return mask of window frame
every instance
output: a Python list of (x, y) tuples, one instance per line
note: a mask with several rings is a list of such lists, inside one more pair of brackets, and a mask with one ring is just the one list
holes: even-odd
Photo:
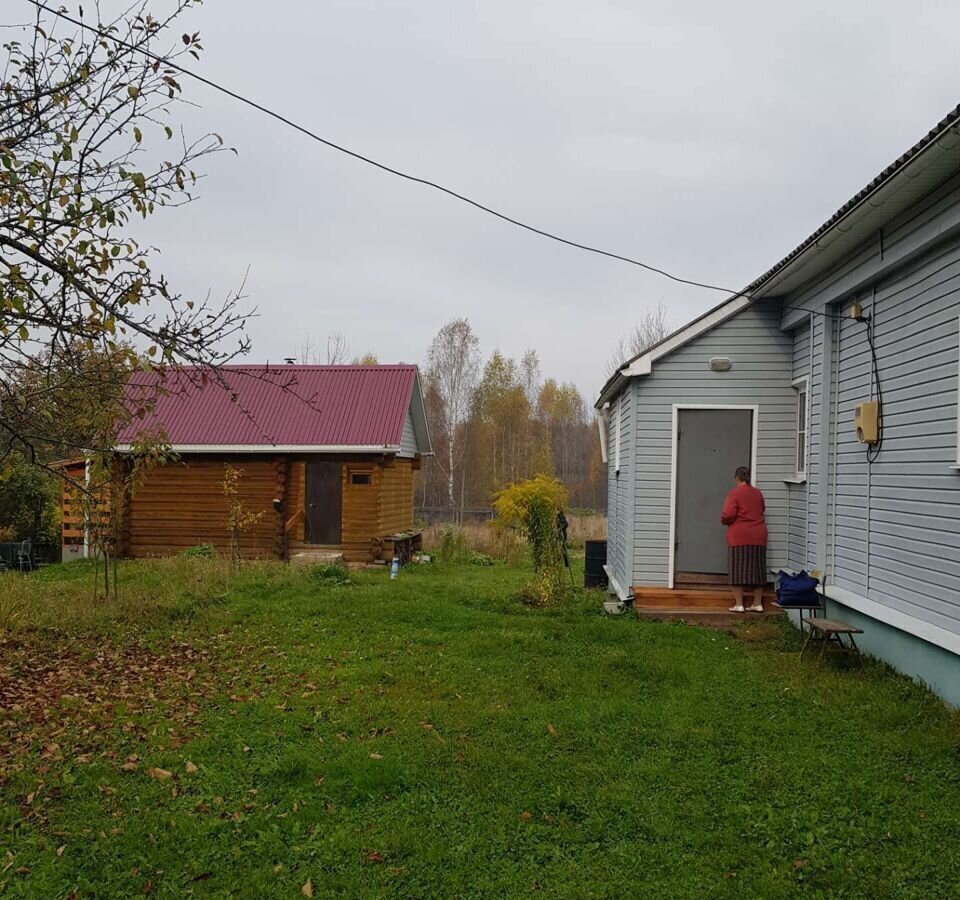
[[(373, 471), (369, 469), (360, 469), (358, 470), (350, 470), (349, 475), (349, 486), (371, 486), (373, 483)], [(357, 481), (357, 476), (366, 480)]]
[[(794, 474), (796, 483), (803, 483), (807, 481), (809, 465), (810, 436), (810, 379), (808, 374), (797, 378), (792, 381), (792, 386), (796, 394), (796, 409), (794, 417), (794, 433), (795, 437), (794, 456)], [(800, 417), (801, 409), (800, 402), (801, 396), (803, 400), (803, 421), (801, 424)], [(802, 469), (801, 466), (800, 449), (801, 435), (803, 443)]]

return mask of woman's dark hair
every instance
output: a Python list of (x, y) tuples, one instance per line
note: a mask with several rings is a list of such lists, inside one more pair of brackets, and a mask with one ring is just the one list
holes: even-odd
[(749, 468), (745, 466), (741, 466), (736, 469), (735, 476), (736, 479), (745, 483), (749, 484), (751, 480), (751, 473)]

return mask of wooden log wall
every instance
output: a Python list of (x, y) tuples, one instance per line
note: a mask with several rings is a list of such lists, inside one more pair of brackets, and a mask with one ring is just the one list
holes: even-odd
[(304, 519), (305, 497), (305, 463), (301, 461), (292, 461), (289, 465), (287, 492), (288, 501), (286, 505), (285, 519), (290, 519), (296, 512), (297, 518), (287, 537), (288, 544), (294, 544), (303, 543), (305, 539), (305, 524)]
[[(381, 487), (382, 467), (371, 463), (349, 463), (342, 467), (343, 504), (342, 509), (342, 544), (346, 557), (370, 560), (373, 555), (373, 542), (380, 536), (379, 517), (379, 499)], [(362, 484), (354, 483), (354, 475), (369, 478), (369, 483)]]
[[(305, 461), (282, 457), (237, 459), (184, 457), (181, 461), (151, 470), (125, 510), (122, 539), (124, 551), (135, 557), (172, 555), (197, 544), (213, 544), (220, 552), (229, 553), (228, 503), (223, 491), (224, 466), (228, 463), (241, 470), (240, 497), (246, 508), (261, 518), (241, 535), (241, 551), (245, 557), (278, 557), (309, 547), (304, 543)], [(377, 541), (387, 535), (413, 528), (414, 460), (365, 461), (354, 458), (341, 464), (342, 511), (340, 548), (348, 561), (367, 561), (378, 556)], [(64, 536), (82, 540), (82, 525), (65, 519)], [(273, 507), (274, 498), (283, 501), (283, 511), (278, 514)], [(294, 525), (286, 533), (284, 524), (298, 512)]]
[(411, 530), (413, 526), (414, 488), (414, 469), (412, 460), (398, 459), (391, 464), (384, 467), (382, 471), (382, 483), (380, 491), (380, 512), (379, 535), (382, 536)]
[[(341, 542), (339, 547), (348, 561), (369, 561), (380, 556), (377, 542), (387, 535), (413, 528), (413, 505), (415, 461), (406, 459), (381, 461), (354, 459), (343, 462), (341, 470), (342, 499)], [(314, 546), (305, 543), (304, 518), (306, 460), (290, 461), (287, 487), (286, 520), (296, 515), (295, 523), (288, 535), (288, 551), (294, 552)], [(362, 483), (363, 476), (369, 476), (369, 483)]]
[[(77, 490), (66, 480), (62, 482), (61, 495), (61, 518), (62, 540), (63, 544), (80, 544), (84, 543), (85, 529), (84, 516), (80, 504)], [(66, 477), (77, 483), (82, 484), (85, 478), (85, 465), (83, 461), (67, 463), (64, 467)]]
[(213, 544), (220, 552), (229, 553), (228, 503), (223, 491), (224, 467), (227, 462), (240, 470), (239, 494), (241, 501), (249, 511), (259, 515), (259, 520), (240, 535), (240, 552), (249, 559), (276, 556), (277, 515), (272, 506), (278, 487), (278, 465), (274, 459), (216, 459), (184, 457), (181, 461), (153, 469), (128, 504), (128, 553), (136, 557), (173, 555), (186, 548), (200, 544)]

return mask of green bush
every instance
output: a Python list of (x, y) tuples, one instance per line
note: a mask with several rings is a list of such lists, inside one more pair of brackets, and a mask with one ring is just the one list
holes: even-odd
[(0, 468), (0, 531), (4, 532), (4, 539), (16, 541), (31, 539), (36, 550), (44, 556), (52, 559), (57, 557), (60, 544), (60, 498), (61, 484), (56, 477), (31, 464), (19, 454), (13, 453)]
[(329, 584), (345, 585), (350, 583), (349, 570), (341, 563), (332, 563), (312, 566), (309, 571), (310, 578)]
[(521, 601), (529, 605), (546, 606), (562, 602), (567, 596), (567, 582), (565, 577), (562, 546), (557, 523), (558, 514), (566, 500), (566, 492), (561, 482), (547, 476), (539, 475), (532, 479), (513, 484), (499, 493), (495, 501), (500, 526), (521, 533), (529, 543), (535, 577), (521, 591)]
[(217, 551), (214, 545), (210, 544), (201, 544), (189, 547), (181, 551), (178, 555), (181, 558), (189, 558), (212, 559), (217, 557)]
[(532, 579), (521, 588), (520, 595), (521, 602), (531, 607), (542, 607), (558, 605), (568, 598), (568, 585), (562, 565), (544, 568), (537, 572)]
[(469, 563), (470, 565), (483, 567), (492, 566), (494, 563), (493, 559), (487, 554), (479, 552), (472, 552), (469, 558)]

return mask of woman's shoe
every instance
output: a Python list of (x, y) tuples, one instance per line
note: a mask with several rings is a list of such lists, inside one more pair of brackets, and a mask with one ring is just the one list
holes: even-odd
[(753, 612), (762, 613), (765, 611), (762, 605), (754, 605), (749, 607), (749, 611)]
[(735, 613), (744, 613), (745, 611), (744, 607), (739, 605), (734, 606), (729, 608), (729, 611)]

